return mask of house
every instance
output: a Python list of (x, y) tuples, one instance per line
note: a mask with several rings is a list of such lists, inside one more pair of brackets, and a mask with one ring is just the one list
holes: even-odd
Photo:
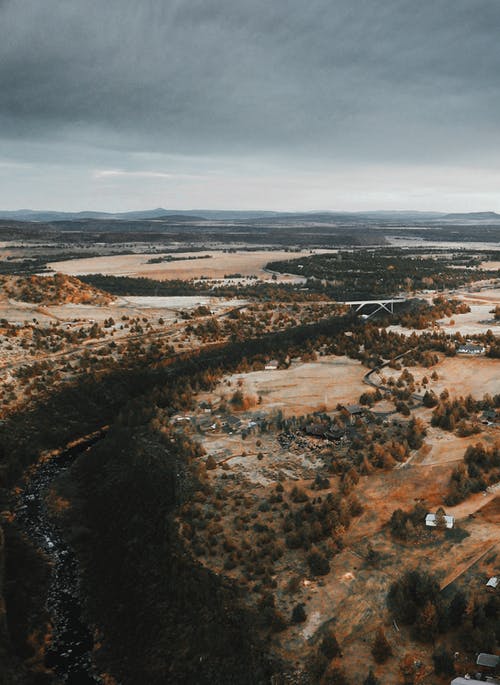
[(323, 423), (314, 423), (306, 426), (305, 431), (308, 435), (315, 437), (319, 437), (323, 438), (325, 437), (329, 427)]
[[(436, 514), (430, 513), (426, 515), (425, 521), (425, 525), (429, 527), (437, 527)], [(451, 529), (454, 525), (454, 517), (452, 516), (444, 515), (444, 517), (446, 528)]]
[(237, 430), (241, 428), (242, 423), (240, 419), (232, 415), (228, 415), (224, 421), (223, 428), (224, 432), (231, 434)]
[(268, 362), (267, 362), (264, 368), (266, 369), (264, 370), (277, 370), (279, 366), (279, 362), (276, 360), (272, 360)]
[(347, 405), (343, 407), (349, 415), (351, 426), (355, 423), (356, 419), (362, 416), (365, 411), (361, 405), (357, 404), (353, 404), (351, 405)]
[(495, 655), (486, 653), (480, 653), (477, 658), (476, 663), (477, 665), (486, 667), (491, 669), (495, 669), (499, 666), (500, 662), (500, 656)]
[(475, 355), (484, 354), (485, 348), (483, 345), (470, 343), (468, 343), (459, 346), (457, 350), (458, 353), (462, 354)]
[(348, 412), (351, 416), (361, 415), (363, 413), (364, 409), (358, 404), (354, 404), (352, 405), (348, 405), (345, 407)]
[(491, 409), (487, 409), (483, 411), (482, 416), (481, 418), (482, 422), (487, 424), (493, 422), (497, 420), (497, 414), (495, 410)]
[(345, 429), (335, 428), (330, 428), (325, 435), (326, 438), (330, 440), (339, 440), (344, 437), (345, 433)]
[(494, 590), (497, 589), (500, 582), (500, 578), (495, 576), (490, 578), (489, 579), (486, 584), (486, 587), (490, 588)]

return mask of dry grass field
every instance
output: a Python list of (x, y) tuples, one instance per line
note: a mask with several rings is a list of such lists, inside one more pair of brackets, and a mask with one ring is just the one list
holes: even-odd
[(362, 380), (366, 370), (358, 361), (341, 356), (330, 355), (318, 358), (315, 362), (292, 364), (288, 369), (260, 371), (233, 375), (224, 380), (231, 382), (229, 387), (224, 383), (219, 384), (213, 395), (217, 398), (228, 396), (242, 383), (241, 389), (244, 394), (255, 398), (262, 397), (262, 409), (269, 411), (281, 409), (284, 416), (299, 415), (320, 410), (330, 411), (336, 408), (338, 403), (344, 404), (357, 403), (360, 394), (367, 389)]
[[(447, 388), (451, 396), (465, 396), (469, 394), (479, 398), (488, 393), (492, 395), (500, 394), (500, 364), (497, 360), (481, 356), (475, 357), (467, 355), (459, 354), (454, 357), (445, 357), (430, 369), (416, 366), (408, 369), (418, 383), (425, 375), (429, 380), (429, 387), (438, 394)], [(397, 378), (402, 372), (385, 367), (382, 374), (387, 378)], [(435, 370), (439, 377), (437, 381), (431, 381), (430, 376)]]
[[(209, 259), (192, 259), (150, 264), (146, 263), (153, 256), (141, 254), (96, 257), (87, 259), (77, 259), (52, 263), (48, 265), (52, 270), (72, 275), (99, 273), (106, 275), (144, 277), (158, 280), (184, 279), (182, 280), (198, 279), (203, 276), (213, 279), (222, 279), (227, 275), (239, 273), (244, 277), (254, 275), (263, 280), (269, 280), (273, 275), (263, 269), (268, 262), (309, 255), (311, 251), (292, 253), (278, 250), (274, 251), (268, 250), (227, 252), (208, 250), (198, 254), (211, 255)], [(277, 281), (297, 282), (303, 279), (299, 277), (282, 274), (277, 274)], [(177, 253), (171, 256), (178, 258), (196, 256), (197, 253)], [(165, 256), (170, 253), (163, 253), (154, 257)]]
[(146, 297), (130, 296), (117, 298), (108, 305), (89, 305), (72, 303), (59, 305), (45, 305), (23, 302), (0, 296), (0, 317), (12, 323), (20, 323), (35, 319), (42, 324), (52, 321), (72, 321), (76, 320), (84, 322), (94, 321), (101, 322), (110, 317), (118, 320), (123, 316), (134, 317), (141, 316), (150, 319), (162, 317), (166, 321), (175, 320), (181, 310), (189, 310), (201, 305), (206, 305), (216, 314), (220, 314), (227, 310), (244, 304), (243, 300), (226, 299), (199, 295), (201, 296)]

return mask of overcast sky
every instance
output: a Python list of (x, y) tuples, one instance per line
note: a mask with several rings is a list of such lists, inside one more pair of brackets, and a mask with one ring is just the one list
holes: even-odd
[(0, 210), (21, 208), (129, 210), (156, 207), (308, 210), (319, 209), (381, 209), (500, 210), (500, 0), (101, 0), (0, 0)]

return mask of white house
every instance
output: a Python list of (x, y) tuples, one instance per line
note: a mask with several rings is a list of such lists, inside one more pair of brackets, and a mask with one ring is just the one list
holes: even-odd
[(485, 347), (480, 344), (467, 343), (464, 345), (460, 345), (457, 350), (457, 352), (462, 354), (477, 355), (485, 353)]
[(276, 360), (272, 360), (268, 362), (267, 362), (265, 366), (265, 370), (277, 370), (279, 365), (278, 361)]
[(496, 590), (500, 582), (500, 580), (499, 578), (494, 576), (489, 579), (486, 584), (486, 587), (489, 587)]
[[(436, 514), (430, 513), (426, 515), (425, 522), (426, 526), (431, 527), (436, 527), (437, 524), (436, 519)], [(444, 517), (446, 528), (451, 529), (454, 525), (454, 517), (452, 516), (444, 515)]]

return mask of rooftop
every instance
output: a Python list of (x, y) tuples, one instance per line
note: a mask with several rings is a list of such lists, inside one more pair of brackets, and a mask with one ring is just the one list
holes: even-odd
[[(427, 514), (425, 520), (426, 526), (432, 527), (436, 527), (437, 523), (436, 522), (436, 514)], [(445, 524), (447, 528), (451, 529), (454, 525), (454, 517), (452, 516), (444, 515)]]
[(480, 653), (477, 658), (476, 664), (481, 666), (485, 666), (491, 668), (496, 668), (500, 663), (500, 656), (495, 655), (487, 653)]

